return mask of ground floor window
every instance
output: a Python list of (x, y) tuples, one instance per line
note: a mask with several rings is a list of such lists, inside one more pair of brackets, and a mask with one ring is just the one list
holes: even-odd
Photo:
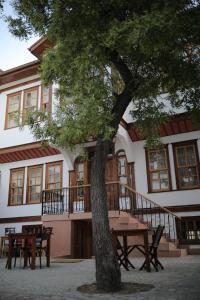
[(181, 222), (179, 226), (180, 235), (180, 239), (182, 242), (182, 243), (186, 242), (187, 243), (194, 243), (192, 242), (200, 243), (200, 216), (195, 216), (193, 217), (183, 217), (181, 218)]

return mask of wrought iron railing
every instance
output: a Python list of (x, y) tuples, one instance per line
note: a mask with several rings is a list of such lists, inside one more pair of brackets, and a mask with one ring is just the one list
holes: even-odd
[[(176, 223), (180, 223), (180, 217), (141, 194), (137, 192), (128, 186), (117, 182), (106, 183), (108, 210), (120, 211), (124, 211), (130, 214), (146, 225), (151, 228), (155, 228), (159, 225), (164, 225), (165, 227), (164, 232), (166, 237), (173, 241), (177, 239), (176, 227)], [(91, 212), (90, 189), (90, 185), (85, 185), (81, 186), (75, 186), (53, 190), (44, 190), (41, 195), (42, 209), (42, 215), (49, 214), (55, 214)]]

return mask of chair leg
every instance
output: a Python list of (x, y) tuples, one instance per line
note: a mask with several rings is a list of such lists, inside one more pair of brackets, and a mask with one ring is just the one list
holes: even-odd
[(40, 249), (39, 252), (40, 266), (40, 270), (42, 267), (42, 257), (41, 259), (42, 255), (42, 249)]

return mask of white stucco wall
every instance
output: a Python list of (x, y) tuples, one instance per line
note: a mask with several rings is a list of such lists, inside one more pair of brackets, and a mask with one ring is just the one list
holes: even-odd
[[(26, 199), (27, 167), (29, 166), (43, 164), (43, 188), (45, 188), (45, 179), (46, 163), (58, 161), (63, 161), (63, 186), (68, 186), (69, 178), (68, 172), (69, 168), (62, 154), (57, 155), (28, 160), (21, 161), (4, 164), (1, 164), (0, 168), (2, 176), (1, 177), (0, 201), (0, 218), (22, 217), (23, 216), (36, 216), (41, 215), (41, 204), (36, 204), (26, 205)], [(24, 193), (23, 205), (17, 206), (8, 206), (9, 181), (10, 177), (10, 169), (17, 168), (21, 167), (25, 167)]]
[[(24, 111), (23, 110), (23, 106), (24, 90), (27, 89), (34, 87), (39, 86), (38, 101), (38, 105), (40, 108), (41, 98), (41, 82), (38, 78), (38, 81), (31, 83), (22, 85), (18, 87), (12, 88), (12, 86), (11, 85), (10, 89), (2, 92), (0, 88), (0, 149), (3, 148), (9, 147), (31, 143), (36, 141), (34, 137), (31, 133), (27, 125), (22, 128), (17, 127), (15, 128), (5, 129), (6, 108), (7, 102), (7, 96), (14, 93), (22, 91), (21, 92), (21, 107), (20, 112)], [(52, 109), (54, 112), (54, 104), (56, 101), (54, 93), (55, 91), (55, 86), (53, 86), (52, 91)], [(18, 82), (12, 82), (12, 85), (16, 84)]]

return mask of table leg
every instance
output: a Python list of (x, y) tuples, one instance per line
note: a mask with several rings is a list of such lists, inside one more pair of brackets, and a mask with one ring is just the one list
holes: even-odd
[(149, 249), (148, 244), (148, 230), (144, 232), (144, 242), (145, 254), (146, 260), (145, 258), (146, 262), (146, 270), (147, 272), (151, 272), (150, 261), (148, 247)]
[(123, 241), (124, 255), (126, 269), (129, 270), (128, 266), (127, 251), (128, 248), (127, 243), (127, 236), (124, 235), (123, 237)]
[(8, 253), (7, 264), (6, 265), (8, 269), (11, 269), (12, 265), (12, 258), (13, 248), (13, 244), (14, 244), (12, 239), (10, 237), (9, 239), (9, 244)]
[(46, 259), (47, 261), (46, 264), (47, 262), (47, 267), (50, 267), (50, 235), (47, 239), (47, 250), (46, 257), (47, 255)]

